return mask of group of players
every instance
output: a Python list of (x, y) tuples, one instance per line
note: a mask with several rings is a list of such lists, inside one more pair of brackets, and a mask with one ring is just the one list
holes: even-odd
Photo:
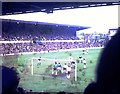
[[(83, 68), (86, 69), (87, 67), (86, 59), (81, 56), (78, 58), (78, 62), (77, 63), (74, 59), (73, 61), (73, 57), (70, 56), (67, 61), (68, 62), (63, 64), (65, 65), (62, 65), (59, 61), (58, 63), (57, 59), (55, 59), (52, 70), (52, 75), (57, 76), (60, 74), (65, 74), (68, 79), (72, 78), (71, 77), (71, 73), (75, 71), (75, 69), (76, 65), (74, 64), (78, 63), (82, 63), (83, 64)], [(83, 49), (82, 54), (88, 54), (88, 50), (84, 50)], [(41, 64), (41, 57), (37, 60), (39, 60), (39, 63), (37, 64), (38, 68)]]
[[(64, 63), (64, 65), (60, 65), (62, 64), (56, 61), (55, 62), (53, 66), (52, 74), (56, 76), (62, 73), (62, 74), (66, 74), (66, 76), (69, 80), (71, 77), (71, 73), (73, 68), (74, 70), (76, 66), (75, 67), (76, 62), (73, 60), (73, 57), (69, 57), (68, 63)], [(77, 59), (80, 61), (76, 63), (81, 63), (83, 64), (83, 68), (86, 69), (87, 67), (86, 59), (81, 56)], [(88, 54), (88, 50), (83, 50), (83, 54)]]
[(75, 69), (75, 63), (73, 59), (72, 58), (71, 56), (70, 59), (68, 63), (64, 63), (64, 65), (60, 65), (62, 64), (56, 61), (55, 62), (53, 66), (52, 74), (58, 76), (56, 75), (62, 74), (66, 74), (66, 76), (69, 80), (71, 76), (71, 74), (70, 76), (72, 69)]

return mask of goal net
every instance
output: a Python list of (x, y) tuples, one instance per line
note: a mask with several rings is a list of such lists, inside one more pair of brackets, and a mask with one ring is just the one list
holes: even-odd
[[(55, 59), (41, 58), (42, 57), (38, 58), (34, 57), (31, 59), (31, 75), (35, 75), (39, 76), (43, 75), (44, 76), (56, 76), (62, 78), (67, 77), (68, 75), (68, 71), (70, 71), (70, 78), (76, 78), (77, 75), (76, 70), (77, 70), (76, 67), (76, 63), (72, 61), (69, 59), (63, 60), (65, 59)], [(57, 68), (55, 71), (55, 63), (57, 63)], [(64, 70), (65, 65), (67, 66), (66, 70)], [(69, 66), (69, 70), (68, 68)], [(62, 66), (59, 66), (60, 65)]]

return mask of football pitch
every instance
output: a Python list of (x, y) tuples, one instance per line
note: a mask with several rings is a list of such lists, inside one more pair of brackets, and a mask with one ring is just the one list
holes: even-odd
[[(4, 65), (11, 67), (12, 66), (16, 67), (18, 72), (19, 72), (21, 80), (20, 78), (20, 81), (19, 86), (22, 87), (28, 91), (31, 90), (34, 92), (57, 92), (61, 91), (70, 92), (83, 92), (86, 86), (91, 82), (95, 80), (95, 69), (97, 65), (100, 53), (103, 50), (101, 49), (89, 49), (89, 53), (88, 54), (84, 54), (83, 55), (82, 50), (67, 51), (61, 52), (55, 52), (43, 53), (31, 54), (21, 55), (9, 56), (5, 56), (2, 58), (3, 64)], [(86, 59), (87, 64), (87, 68), (85, 69), (83, 68), (83, 64), (81, 63), (77, 63), (77, 81), (74, 80), (74, 73), (73, 76), (71, 79), (67, 79), (63, 77), (57, 76), (59, 77), (55, 77), (50, 75), (52, 71), (52, 66), (54, 63), (55, 62), (54, 59), (57, 58), (59, 63), (65, 63), (66, 61), (71, 55), (75, 61), (81, 56)], [(32, 76), (31, 74), (31, 70), (32, 58), (34, 59), (33, 62), (33, 68), (34, 72)], [(37, 58), (41, 58), (40, 57), (45, 59), (43, 60), (41, 60), (41, 65), (37, 66), (35, 66), (39, 63)]]

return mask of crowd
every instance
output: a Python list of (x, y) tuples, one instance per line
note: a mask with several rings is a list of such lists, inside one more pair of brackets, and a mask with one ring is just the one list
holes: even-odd
[(57, 27), (54, 25), (37, 24), (33, 23), (24, 23), (20, 22), (19, 24), (15, 22), (9, 21), (3, 21), (2, 24), (2, 40), (10, 41), (25, 40), (31, 40), (35, 39), (44, 40), (57, 40), (55, 39), (64, 40), (71, 40), (69, 39), (75, 40), (79, 38), (75, 37), (75, 31), (77, 30), (72, 30), (72, 32), (69, 32), (71, 28), (67, 28), (66, 26), (57, 26)]
[(78, 48), (93, 47), (102, 47), (105, 45), (99, 42), (86, 43), (84, 42), (49, 42), (39, 43), (41, 44), (37, 43), (33, 43), (31, 42), (29, 43), (5, 43), (7, 44), (3, 43), (2, 42), (1, 51), (0, 55), (1, 54), (9, 54), (14, 53), (29, 52), (34, 52), (47, 51), (49, 52), (50, 51), (64, 49), (71, 49)]
[[(103, 47), (105, 45), (106, 41), (104, 40), (105, 41), (94, 40), (79, 42), (71, 42), (73, 41), (69, 42), (47, 42), (37, 43), (33, 43), (32, 39), (31, 42), (27, 43), (2, 43), (1, 50), (2, 48), (2, 52), (0, 54), (9, 54), (13, 53), (28, 52), (35, 52), (46, 51), (50, 51), (64, 49), (71, 49), (78, 48), (93, 47)], [(73, 40), (73, 37), (70, 39)], [(56, 38), (56, 40), (60, 40), (58, 39)], [(49, 40), (51, 40), (50, 38)]]
[[(36, 37), (35, 40), (36, 42), (36, 40), (39, 41), (38, 43), (34, 43), (33, 40), (33, 36), (29, 36), (29, 39), (27, 36), (23, 38), (17, 37), (12, 38), (14, 39), (10, 39), (8, 40), (15, 41), (20, 41), (20, 40), (24, 41), (24, 39), (27, 40), (31, 41), (28, 43), (2, 43), (1, 50), (0, 54), (9, 54), (13, 53), (28, 52), (35, 52), (46, 51), (50, 51), (64, 49), (71, 49), (78, 48), (93, 47), (102, 47), (106, 44), (107, 40), (105, 40), (105, 39), (101, 41), (98, 39), (94, 39), (87, 37), (84, 39), (83, 40), (85, 41), (79, 42), (60, 42), (62, 41), (56, 42), (40, 42), (41, 40), (39, 37)], [(48, 40), (46, 41), (53, 40), (77, 40), (79, 39), (74, 36), (71, 37), (67, 36), (54, 36), (56, 37), (49, 38), (47, 37), (42, 40), (42, 41)], [(6, 40), (5, 38), (4, 40)]]
[[(31, 41), (28, 43), (2, 43), (0, 46), (1, 49), (0, 54), (9, 54), (13, 53), (15, 54), (25, 52), (31, 52), (50, 51), (64, 49), (84, 48), (87, 47), (103, 47), (106, 43), (108, 40), (107, 35), (99, 35), (104, 38), (101, 41), (98, 36), (94, 36), (94, 34), (83, 34), (83, 39), (78, 38), (75, 34), (75, 30), (72, 29), (72, 27), (70, 32), (70, 28), (62, 27), (61, 25), (60, 27), (45, 25), (41, 25), (37, 24), (37, 25), (29, 23), (21, 23), (11, 22), (7, 21), (9, 22), (3, 22), (3, 29), (1, 41)], [(56, 40), (84, 40), (81, 42), (60, 42), (62, 41), (56, 42), (41, 42), (39, 41), (53, 41)], [(41, 43), (36, 43), (32, 42), (35, 40), (40, 42)], [(67, 30), (69, 31), (66, 31)]]

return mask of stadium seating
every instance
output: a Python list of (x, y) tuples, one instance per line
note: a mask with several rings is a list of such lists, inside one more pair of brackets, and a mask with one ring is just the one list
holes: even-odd
[[(41, 25), (37, 25), (29, 23), (23, 23), (7, 22), (3, 22), (2, 39), (2, 41), (31, 41), (28, 43), (2, 43), (1, 49), (2, 49), (1, 53), (0, 54), (9, 54), (13, 53), (15, 54), (23, 52), (35, 52), (46, 51), (50, 51), (64, 49), (84, 48), (89, 47), (100, 47), (105, 45), (107, 40), (101, 41), (98, 40), (100, 39), (94, 39), (92, 38), (93, 34), (83, 34), (84, 38), (84, 42), (60, 42), (51, 42), (37, 43), (33, 42), (33, 40), (42, 41), (60, 40), (80, 40), (79, 38), (74, 35), (74, 34), (63, 30), (64, 32), (61, 31), (61, 34), (59, 31), (55, 31), (53, 32), (50, 27), (50, 26)], [(103, 35), (106, 36), (108, 35)], [(7, 29), (6, 27), (7, 25)], [(61, 26), (60, 28), (62, 28)]]

